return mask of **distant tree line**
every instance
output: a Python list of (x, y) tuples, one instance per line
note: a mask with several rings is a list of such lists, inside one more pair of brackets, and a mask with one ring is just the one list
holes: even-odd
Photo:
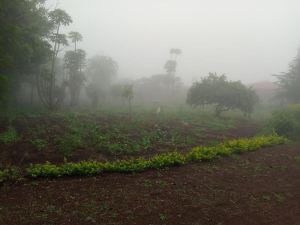
[[(78, 106), (82, 97), (88, 98), (92, 106), (96, 107), (106, 99), (120, 99), (126, 101), (130, 112), (133, 99), (142, 103), (146, 102), (175, 103), (183, 103), (187, 93), (187, 89), (182, 83), (180, 78), (177, 74), (178, 58), (182, 53), (182, 49), (174, 48), (169, 50), (170, 55), (163, 67), (164, 72), (136, 80), (121, 83), (116, 81), (118, 70), (118, 63), (109, 56), (99, 55), (88, 58), (86, 52), (80, 48), (80, 43), (83, 39), (82, 35), (76, 31), (65, 34), (62, 28), (70, 25), (73, 21), (69, 14), (61, 9), (48, 10), (45, 6), (45, 0), (0, 0), (0, 104), (2, 108), (21, 103), (20, 99), (29, 98), (30, 105), (41, 104), (49, 110), (55, 110), (63, 106), (74, 107)], [(239, 109), (247, 115), (250, 115), (257, 100), (257, 96), (253, 90), (245, 86), (240, 82), (228, 81), (226, 77), (215, 74), (210, 74), (199, 82), (194, 83), (188, 92), (187, 103), (193, 106), (198, 106), (210, 104), (216, 106), (216, 114), (219, 115), (224, 111), (231, 109)], [(296, 85), (299, 79), (299, 55), (289, 70), (289, 72), (279, 77), (282, 87), (289, 91), (283, 92), (285, 96), (294, 96), (297, 91)], [(295, 97), (295, 101), (300, 98)]]

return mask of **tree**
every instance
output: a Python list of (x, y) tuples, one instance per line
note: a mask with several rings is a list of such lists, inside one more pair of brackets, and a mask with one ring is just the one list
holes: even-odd
[(88, 97), (90, 97), (94, 106), (98, 106), (99, 98), (105, 96), (105, 94), (109, 91), (111, 84), (112, 80), (116, 77), (118, 69), (117, 61), (116, 63), (112, 58), (105, 56), (95, 56), (88, 61), (87, 74), (87, 76), (90, 80), (90, 84), (88, 85), (86, 90)]
[(58, 107), (58, 106), (62, 101), (63, 92), (65, 91), (66, 83), (65, 80), (61, 86), (56, 85), (56, 63), (58, 54), (60, 51), (61, 46), (68, 45), (67, 38), (65, 34), (61, 34), (60, 30), (62, 26), (68, 26), (72, 21), (71, 17), (63, 10), (59, 9), (55, 9), (49, 13), (50, 22), (51, 22), (54, 33), (50, 36), (50, 40), (52, 43), (52, 55), (50, 61), (50, 70), (48, 65), (37, 77), (38, 91), (40, 98), (44, 105), (48, 106), (48, 109), (52, 110)]
[(173, 54), (175, 59), (176, 59), (178, 55), (179, 56), (181, 53), (182, 55), (182, 50), (177, 48), (172, 48), (171, 50), (170, 48), (170, 54), (172, 59), (173, 57), (172, 58)]
[(164, 68), (168, 74), (173, 75), (176, 73), (177, 63), (175, 60), (168, 60), (165, 65)]
[(131, 84), (127, 85), (124, 85), (123, 88), (122, 93), (122, 97), (124, 97), (127, 101), (128, 103), (129, 113), (130, 117), (132, 113), (132, 99), (134, 98), (134, 94), (133, 85)]
[(194, 106), (215, 105), (215, 112), (217, 116), (220, 116), (222, 112), (232, 109), (238, 109), (242, 111), (245, 116), (250, 116), (253, 111), (255, 105), (258, 101), (258, 97), (253, 89), (249, 88), (244, 85), (239, 81), (228, 81), (225, 75), (218, 76), (216, 73), (209, 73), (208, 76), (201, 79), (201, 82), (195, 82), (189, 90), (187, 98), (187, 104)]
[(74, 50), (76, 53), (77, 47), (77, 42), (82, 41), (83, 37), (82, 36), (79, 32), (72, 31), (69, 33), (69, 37), (71, 40), (73, 44), (74, 42)]
[(279, 75), (275, 75), (276, 79), (277, 77), (278, 83), (280, 88), (278, 92), (278, 97), (288, 100), (290, 102), (295, 103), (299, 103), (300, 101), (300, 52), (300, 48), (297, 54), (297, 55), (290, 64), (288, 72), (283, 73)]
[(176, 48), (171, 48), (169, 52), (170, 52), (170, 59), (165, 63), (164, 68), (168, 74), (173, 75), (175, 75), (177, 66), (177, 62), (176, 60), (177, 56), (178, 56), (183, 53), (182, 52), (181, 50)]
[(51, 46), (48, 42), (47, 39), (51, 30), (52, 26), (48, 18), (48, 13), (45, 8), (43, 0), (0, 0), (0, 22), (1, 26), (0, 33), (0, 75), (1, 79), (0, 96), (2, 103), (13, 97), (16, 100), (15, 94), (19, 89), (21, 82), (32, 79), (26, 79), (30, 75), (39, 72), (39, 67), (48, 60), (48, 58), (51, 52)]
[(71, 101), (71, 106), (74, 106), (78, 104), (79, 100), (80, 93), (85, 80), (85, 77), (82, 71), (82, 68), (85, 67), (86, 63), (86, 54), (84, 50), (79, 49), (76, 51), (68, 51), (65, 53), (64, 60), (64, 64), (66, 69), (67, 69), (69, 76), (67, 80), (68, 86), (70, 91)]

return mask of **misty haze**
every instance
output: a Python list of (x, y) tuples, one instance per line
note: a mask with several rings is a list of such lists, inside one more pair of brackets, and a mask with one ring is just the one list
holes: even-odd
[(81, 225), (91, 224), (112, 225), (163, 225), (167, 224), (204, 225), (300, 225), (300, 173), (300, 47), (300, 2), (295, 0), (230, 0), (226, 1), (178, 0), (0, 0), (0, 225), (64, 224)]

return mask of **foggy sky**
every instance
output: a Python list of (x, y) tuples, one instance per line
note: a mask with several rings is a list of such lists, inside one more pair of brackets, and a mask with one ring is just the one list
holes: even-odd
[[(64, 9), (71, 15), (74, 21), (65, 31), (78, 31), (83, 35), (84, 41), (78, 46), (87, 51), (89, 57), (96, 54), (112, 56), (119, 64), (119, 78), (127, 77), (136, 78), (162, 73), (164, 64), (169, 57), (169, 48), (180, 48), (183, 52), (178, 61), (178, 70), (177, 74), (187, 84), (204, 76), (209, 72), (225, 73), (231, 79), (250, 83), (263, 80), (272, 80), (272, 74), (281, 72), (286, 70), (289, 63), (295, 55), (300, 44), (300, 0), (294, 0), (170, 0), (59, 0), (58, 7)], [(48, 5), (51, 10), (55, 7), (57, 0), (48, 0)]]

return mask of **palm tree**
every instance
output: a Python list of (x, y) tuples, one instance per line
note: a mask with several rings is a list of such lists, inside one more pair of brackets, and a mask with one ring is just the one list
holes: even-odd
[(177, 48), (171, 48), (169, 52), (170, 52), (171, 58), (172, 60), (173, 56), (172, 58), (173, 54), (174, 56), (175, 61), (178, 55), (179, 56), (181, 53), (182, 55), (182, 50)]
[(72, 31), (69, 33), (69, 37), (71, 40), (73, 44), (74, 42), (75, 51), (74, 49), (75, 53), (77, 49), (77, 42), (82, 41), (83, 37), (82, 36), (79, 32)]

